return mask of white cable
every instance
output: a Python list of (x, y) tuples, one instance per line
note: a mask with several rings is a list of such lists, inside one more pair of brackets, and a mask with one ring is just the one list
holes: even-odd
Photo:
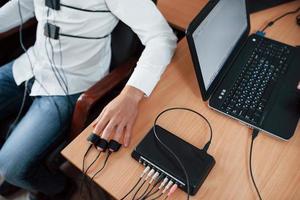
[(153, 181), (157, 179), (160, 174), (158, 173), (160, 172), (156, 172), (152, 177), (149, 183), (150, 184), (152, 184)]
[(149, 173), (147, 175), (145, 179), (145, 181), (149, 179), (155, 172), (154, 168), (153, 170), (152, 168)]
[(163, 191), (162, 190), (163, 195), (173, 184), (173, 181), (171, 179), (165, 187)]
[(150, 169), (150, 167), (148, 165), (144, 170), (142, 174), (141, 173), (140, 178), (142, 178)]
[(168, 180), (167, 176), (160, 185), (158, 189), (160, 190), (165, 186), (168, 181)]

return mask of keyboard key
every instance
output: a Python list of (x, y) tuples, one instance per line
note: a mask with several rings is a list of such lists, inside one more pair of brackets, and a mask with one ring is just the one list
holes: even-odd
[(264, 93), (261, 99), (263, 100), (261, 101), (268, 101), (269, 97), (270, 97), (275, 84), (275, 82), (274, 81), (270, 81), (264, 92)]
[(275, 44), (267, 40), (259, 38), (257, 44), (258, 45), (250, 55), (244, 66), (230, 90), (221, 90), (222, 98), (225, 99), (221, 107), (228, 113), (239, 117), (247, 121), (251, 121), (254, 123), (259, 123), (262, 118), (262, 116), (265, 106), (271, 95), (276, 82), (281, 76), (287, 72), (288, 68), (287, 61), (289, 57), (290, 51), (287, 46), (282, 46), (278, 44)]

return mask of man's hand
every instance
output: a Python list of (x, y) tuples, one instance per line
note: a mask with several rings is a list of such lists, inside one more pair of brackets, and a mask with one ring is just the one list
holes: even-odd
[(300, 90), (300, 82), (298, 82), (298, 84), (297, 89)]
[(129, 86), (125, 86), (120, 95), (113, 100), (105, 107), (96, 120), (96, 125), (94, 129), (94, 132), (99, 135), (106, 140), (113, 139), (124, 145), (126, 148), (129, 145), (131, 137), (132, 132), (132, 128), (135, 122), (136, 118), (138, 114), (138, 109), (139, 103), (144, 96), (143, 92), (133, 87)]

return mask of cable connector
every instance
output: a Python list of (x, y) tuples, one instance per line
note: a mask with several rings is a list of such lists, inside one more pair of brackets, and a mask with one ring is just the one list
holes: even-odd
[(211, 143), (211, 141), (208, 141), (203, 148), (204, 151), (207, 152)]
[(144, 177), (145, 174), (148, 173), (149, 169), (150, 171), (150, 167), (148, 165), (144, 170), (142, 174), (141, 173), (140, 178)]
[(155, 184), (157, 184), (163, 180), (165, 176), (162, 172), (156, 180), (155, 179)]
[(163, 191), (162, 192), (163, 195), (168, 189), (171, 189), (169, 188), (173, 185), (173, 181), (171, 179), (165, 187)]
[(160, 190), (165, 186), (168, 181), (168, 180), (167, 176), (160, 185), (158, 189)]
[(151, 183), (159, 177), (159, 172), (156, 172), (152, 177), (149, 183), (149, 184), (153, 184)]
[(178, 186), (177, 184), (174, 184), (169, 191), (167, 195), (167, 197), (169, 197), (177, 190)]
[(252, 134), (252, 140), (253, 140), (258, 136), (259, 132), (259, 130), (255, 128), (254, 127)]
[(155, 172), (154, 168), (153, 170), (152, 168), (149, 173), (147, 175), (145, 179), (146, 180), (148, 180)]
[(260, 37), (265, 37), (266, 33), (263, 31), (258, 31), (257, 30), (256, 35), (262, 36)]

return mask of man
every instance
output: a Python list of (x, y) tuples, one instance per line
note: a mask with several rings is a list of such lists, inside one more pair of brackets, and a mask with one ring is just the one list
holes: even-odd
[[(26, 114), (20, 119), (7, 138), (0, 151), (0, 173), (7, 182), (30, 191), (35, 191), (50, 196), (63, 192), (67, 182), (64, 177), (58, 174), (53, 175), (39, 162), (51, 147), (65, 136), (75, 103), (80, 94), (86, 90), (108, 73), (111, 56), (110, 42), (111, 42), (110, 34), (120, 19), (132, 28), (145, 46), (144, 50), (133, 74), (119, 96), (106, 106), (97, 119), (95, 130), (103, 138), (107, 139), (111, 138), (123, 143), (125, 147), (129, 145), (132, 127), (137, 116), (139, 103), (145, 96), (149, 96), (159, 80), (161, 75), (170, 61), (175, 49), (177, 39), (161, 14), (150, 0), (61, 0), (63, 4), (88, 10), (103, 10), (107, 12), (89, 12), (77, 10), (62, 6), (60, 10), (55, 10), (45, 6), (45, 0), (12, 0), (0, 8), (0, 32), (4, 32), (19, 25), (34, 16), (38, 19), (37, 38), (34, 46), (16, 60), (0, 67), (0, 123), (11, 114), (17, 114), (21, 107), (28, 108)], [(58, 40), (44, 36), (44, 28), (46, 23), (50, 23), (60, 28), (59, 33), (87, 37), (97, 37), (109, 35), (101, 39), (88, 39), (69, 37), (60, 35)], [(38, 199), (31, 192), (30, 199)], [(23, 94), (26, 98), (24, 102)]]

